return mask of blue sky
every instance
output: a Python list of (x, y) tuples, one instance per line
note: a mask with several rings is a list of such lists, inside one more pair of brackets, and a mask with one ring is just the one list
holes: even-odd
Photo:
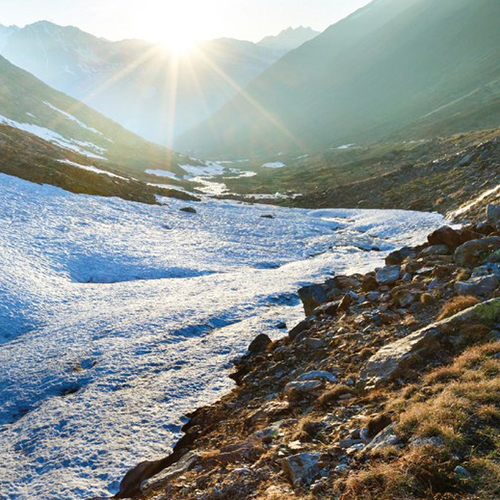
[(114, 40), (126, 38), (140, 38), (169, 43), (178, 39), (186, 42), (223, 37), (229, 37), (256, 41), (269, 34), (274, 34), (289, 26), (306, 25), (321, 31), (371, 0), (43, 0), (1, 0), (0, 24), (9, 25), (14, 24), (22, 26), (40, 20), (47, 20), (64, 25), (75, 25), (88, 32)]

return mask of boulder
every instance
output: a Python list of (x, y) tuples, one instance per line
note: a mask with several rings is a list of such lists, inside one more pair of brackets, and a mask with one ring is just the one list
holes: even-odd
[(271, 340), (266, 334), (260, 334), (253, 340), (248, 348), (248, 351), (252, 354), (258, 354), (264, 352), (272, 341)]
[(299, 289), (298, 294), (303, 304), (306, 316), (311, 315), (314, 310), (319, 306), (327, 301), (327, 297), (325, 289), (320, 285), (311, 285)]
[(455, 249), (462, 243), (460, 235), (457, 231), (447, 225), (438, 229), (432, 233), (428, 236), (428, 240), (429, 244), (433, 246), (440, 245), (445, 245), (449, 248), (453, 250)]
[(401, 273), (401, 267), (398, 265), (394, 265), (390, 266), (387, 266), (377, 271), (375, 277), (376, 280), (379, 285), (389, 285), (394, 283), (399, 280)]
[(500, 237), (489, 237), (470, 241), (469, 241), (458, 247), (455, 252), (455, 261), (458, 266), (465, 267), (474, 267), (489, 255), (500, 249)]
[(392, 252), (386, 257), (385, 261), (386, 265), (398, 265), (402, 263), (406, 259), (412, 257), (412, 258), (416, 256), (418, 252), (414, 248), (408, 247), (403, 248)]
[(310, 486), (313, 481), (318, 475), (320, 471), (319, 462), (321, 457), (321, 453), (302, 453), (288, 457), (282, 460), (282, 465), (283, 471), (294, 487), (305, 486)]
[(365, 367), (360, 372), (360, 384), (362, 388), (369, 389), (383, 385), (398, 377), (404, 370), (418, 361), (428, 358), (434, 349), (438, 348), (441, 341), (448, 340), (452, 332), (459, 331), (461, 326), (465, 324), (480, 323), (491, 327), (500, 316), (500, 297), (478, 304), (442, 321), (434, 323), (403, 338), (385, 346), (369, 359)]
[(500, 285), (500, 279), (494, 275), (484, 276), (474, 277), (467, 281), (460, 281), (455, 284), (455, 290), (458, 295), (469, 295), (483, 297), (490, 296)]
[(311, 396), (314, 392), (323, 387), (323, 382), (318, 380), (309, 380), (301, 381), (297, 380), (289, 383), (285, 386), (284, 393), (286, 397), (290, 400), (299, 400)]
[(421, 256), (426, 257), (431, 256), (446, 255), (450, 253), (451, 253), (450, 247), (447, 245), (443, 244), (439, 244), (437, 245), (432, 245), (428, 247), (421, 252)]
[(186, 213), (188, 213), (196, 214), (198, 212), (192, 207), (184, 207), (179, 210)]
[(337, 377), (332, 373), (325, 371), (315, 370), (317, 371), (312, 371), (302, 374), (298, 379), (299, 381), (310, 380), (322, 380), (333, 383), (337, 381)]

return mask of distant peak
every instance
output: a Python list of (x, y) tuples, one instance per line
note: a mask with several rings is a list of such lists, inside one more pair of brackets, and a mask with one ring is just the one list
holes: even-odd
[(306, 42), (316, 37), (320, 32), (314, 30), (310, 27), (298, 26), (300, 27), (292, 27), (290, 26), (279, 33), (278, 35), (265, 37), (257, 44), (263, 47), (275, 50), (286, 52), (294, 49)]

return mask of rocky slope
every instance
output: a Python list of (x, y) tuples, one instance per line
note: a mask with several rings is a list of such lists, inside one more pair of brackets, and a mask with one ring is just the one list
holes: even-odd
[(142, 463), (124, 477), (117, 498), (207, 500), (244, 498), (267, 499), (386, 499), (437, 498), (450, 500), (497, 498), (500, 473), (498, 454), (500, 347), (500, 206), (488, 205), (485, 220), (483, 199), (470, 214), (473, 223), (459, 228), (444, 227), (429, 235), (427, 243), (415, 248), (404, 248), (387, 256), (385, 267), (365, 275), (337, 276), (327, 282), (299, 290), (307, 318), (292, 329), (285, 338), (274, 342), (262, 334), (253, 341), (246, 356), (236, 361), (234, 379), (238, 386), (217, 404), (194, 411), (184, 429), (185, 434), (171, 455), (160, 461)]

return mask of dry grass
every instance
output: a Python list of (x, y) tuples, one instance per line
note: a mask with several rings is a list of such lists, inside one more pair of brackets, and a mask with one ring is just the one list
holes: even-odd
[(321, 406), (326, 407), (338, 402), (339, 398), (344, 395), (349, 394), (355, 394), (355, 389), (346, 385), (339, 385), (323, 393), (318, 400)]
[(448, 301), (443, 305), (440, 313), (437, 319), (439, 321), (450, 317), (481, 302), (478, 299), (472, 296), (458, 296)]
[[(398, 415), (397, 432), (404, 446), (398, 450), (391, 449), (389, 453), (373, 455), (367, 467), (351, 475), (345, 482), (339, 481), (336, 486), (342, 489), (341, 500), (353, 500), (454, 499), (492, 499), (500, 496), (500, 341), (468, 349), (449, 366), (440, 368), (424, 376), (420, 384), (407, 387), (388, 407)], [(453, 470), (459, 465), (465, 467), (473, 476), (469, 479), (460, 478)]]

